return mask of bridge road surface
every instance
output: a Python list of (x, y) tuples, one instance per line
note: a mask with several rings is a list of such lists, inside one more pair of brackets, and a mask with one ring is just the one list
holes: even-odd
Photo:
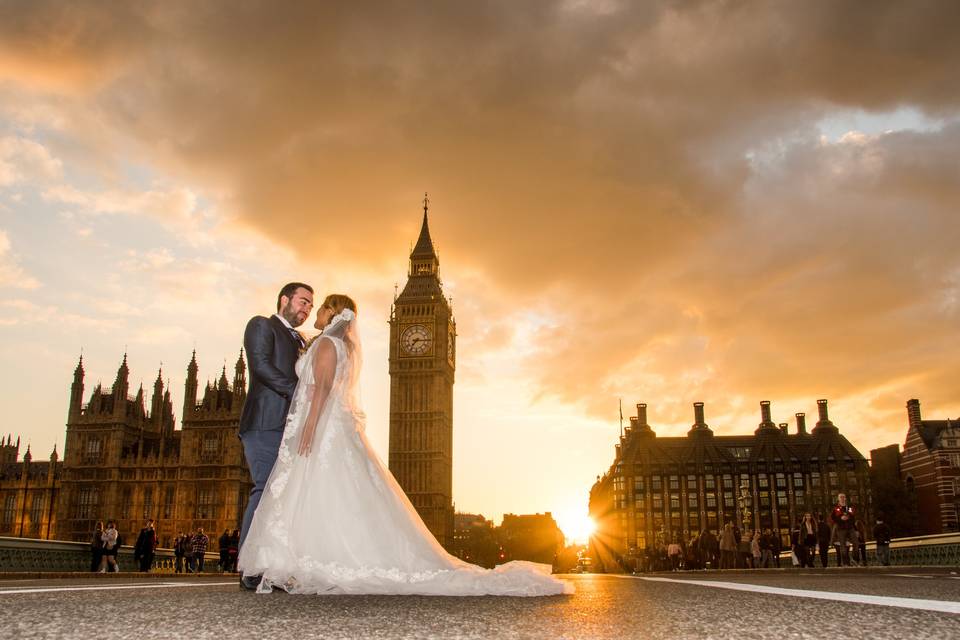
[(513, 638), (654, 639), (717, 638), (722, 640), (817, 638), (923, 639), (960, 640), (960, 569), (847, 569), (787, 570), (669, 573), (634, 576), (580, 575), (563, 576), (575, 583), (576, 595), (538, 598), (475, 597), (294, 596), (281, 592), (263, 595), (240, 590), (235, 578), (224, 576), (136, 576), (32, 580), (0, 580), (0, 639), (79, 638), (86, 640), (164, 638), (232, 640), (236, 638), (303, 640), (311, 638)]

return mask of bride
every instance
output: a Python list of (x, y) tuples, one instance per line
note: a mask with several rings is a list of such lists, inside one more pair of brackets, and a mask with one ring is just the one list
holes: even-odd
[(316, 328), (323, 330), (296, 363), (299, 382), (293, 397), (277, 459), (239, 555), (239, 568), (244, 575), (263, 575), (257, 592), (270, 592), (273, 587), (300, 594), (404, 594), (466, 596), (487, 595), (534, 596), (573, 593), (572, 584), (552, 577), (548, 565), (514, 561), (489, 570), (464, 562), (446, 552), (430, 533), (395, 479), (371, 447), (364, 433), (365, 421), (356, 394), (361, 354), (354, 301), (345, 295), (328, 295), (317, 313)]

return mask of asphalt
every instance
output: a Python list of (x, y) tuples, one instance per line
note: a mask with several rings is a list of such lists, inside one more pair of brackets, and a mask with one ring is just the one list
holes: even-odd
[(130, 574), (115, 578), (0, 579), (0, 638), (97, 638), (190, 638), (194, 640), (236, 638), (303, 640), (307, 638), (586, 638), (590, 639), (661, 638), (773, 639), (812, 638), (960, 638), (960, 569), (895, 569), (887, 570), (827, 569), (802, 573), (796, 570), (779, 571), (666, 573), (639, 577), (592, 575), (563, 576), (576, 584), (575, 595), (538, 598), (469, 597), (293, 596), (280, 592), (263, 595), (240, 590), (233, 576), (135, 577)]

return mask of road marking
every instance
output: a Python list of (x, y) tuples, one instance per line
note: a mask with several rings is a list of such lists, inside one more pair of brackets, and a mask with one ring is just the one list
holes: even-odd
[(239, 583), (231, 581), (232, 582), (212, 582), (190, 583), (173, 582), (147, 583), (128, 585), (79, 586), (73, 587), (25, 588), (19, 588), (0, 590), (0, 595), (6, 595), (30, 593), (42, 593), (84, 591), (119, 590), (153, 588), (167, 588), (236, 585)]
[(683, 584), (742, 591), (847, 602), (933, 611), (960, 614), (960, 602), (907, 598), (798, 589), (791, 589), (744, 583), (676, 579), (638, 576), (642, 580)]
[(931, 579), (936, 576), (929, 575), (907, 574), (887, 574), (887, 575), (899, 577), (916, 578), (927, 579)]

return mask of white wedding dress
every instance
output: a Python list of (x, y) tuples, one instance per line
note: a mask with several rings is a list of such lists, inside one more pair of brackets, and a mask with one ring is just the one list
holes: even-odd
[[(458, 596), (498, 595), (507, 596), (537, 596), (573, 593), (572, 584), (550, 576), (550, 565), (513, 561), (489, 570), (462, 561), (444, 551), (425, 525), (397, 482), (370, 446), (364, 432), (365, 418), (357, 405), (355, 389), (360, 359), (355, 317), (349, 310), (337, 315), (297, 363), (298, 382), (277, 459), (239, 555), (239, 569), (246, 575), (263, 575), (258, 592), (268, 592), (275, 587), (297, 594), (404, 594)], [(332, 342), (337, 355), (327, 395), (318, 394), (316, 355), (323, 340)], [(297, 450), (312, 402), (322, 402), (311, 451), (304, 457)]]

